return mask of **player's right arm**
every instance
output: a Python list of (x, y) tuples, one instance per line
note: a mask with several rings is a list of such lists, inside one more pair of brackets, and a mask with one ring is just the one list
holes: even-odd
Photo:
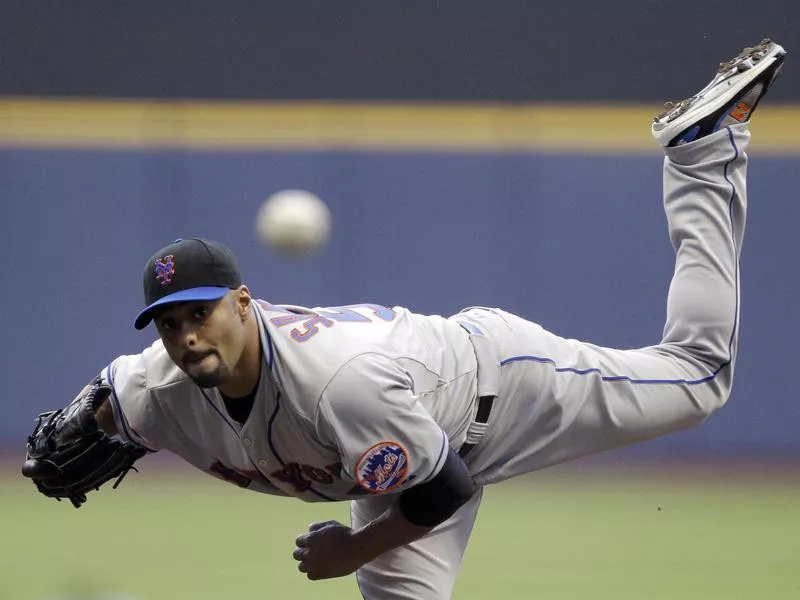
[(354, 545), (360, 553), (359, 562), (364, 565), (383, 554), (421, 538), (450, 517), (475, 494), (477, 488), (464, 462), (453, 449), (449, 449), (447, 458), (437, 474), (426, 482), (411, 487), (400, 493), (397, 501), (385, 512), (362, 528), (353, 531)]
[(465, 464), (455, 451), (449, 447), (447, 436), (424, 408), (413, 390), (413, 384), (408, 373), (391, 359), (379, 354), (363, 354), (340, 369), (327, 388), (318, 409), (317, 424), (320, 437), (337, 444), (345, 473), (370, 494), (394, 493), (397, 500), (389, 510), (363, 528), (342, 533), (338, 524), (332, 524), (301, 537), (296, 557), (311, 578), (324, 578), (344, 575), (388, 551), (415, 541), (446, 520), (473, 496), (477, 489)]

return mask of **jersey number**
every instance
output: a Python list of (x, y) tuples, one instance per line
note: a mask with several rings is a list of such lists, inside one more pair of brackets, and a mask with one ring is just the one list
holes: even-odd
[[(306, 314), (289, 314), (271, 318), (271, 323), (277, 327), (282, 327), (296, 323), (300, 324), (291, 330), (290, 337), (297, 342), (303, 342), (307, 341), (319, 332), (321, 327), (330, 328), (337, 322), (351, 322), (370, 323), (376, 319), (388, 322), (394, 320), (395, 314), (392, 309), (377, 304), (358, 304), (345, 306), (321, 309), (312, 315)], [(368, 309), (369, 317), (353, 309)]]

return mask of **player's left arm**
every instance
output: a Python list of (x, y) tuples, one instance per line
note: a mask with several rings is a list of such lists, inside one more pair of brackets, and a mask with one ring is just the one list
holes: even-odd
[(395, 493), (398, 499), (389, 510), (366, 526), (355, 530), (335, 522), (313, 524), (309, 532), (298, 537), (294, 558), (300, 562), (299, 568), (313, 580), (347, 575), (383, 553), (418, 539), (446, 520), (474, 495), (476, 487), (463, 461), (449, 446), (446, 435), (418, 401), (407, 374), (390, 360), (379, 355), (363, 355), (340, 370), (333, 385), (329, 385), (318, 415), (318, 430), (322, 438), (333, 438), (341, 453), (344, 472), (368, 492), (374, 494)]
[[(66, 498), (78, 509), (86, 500), (88, 492), (98, 489), (111, 479), (116, 479), (114, 489), (133, 466), (136, 461), (147, 453), (146, 449), (131, 442), (118, 439), (106, 429), (97, 416), (113, 390), (101, 375), (84, 387), (75, 399), (65, 408), (40, 414), (33, 432), (27, 439), (26, 450), (26, 460), (22, 467), (22, 474), (31, 479), (42, 494), (60, 500)], [(107, 418), (103, 412), (102, 420), (108, 425)], [(117, 427), (110, 425), (114, 432)]]
[(118, 430), (114, 418), (113, 410), (110, 402), (106, 398), (95, 412), (95, 419), (100, 429), (104, 431), (106, 435), (113, 436), (118, 434)]

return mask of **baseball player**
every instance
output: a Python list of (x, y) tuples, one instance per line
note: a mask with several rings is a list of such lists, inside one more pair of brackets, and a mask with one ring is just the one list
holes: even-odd
[(310, 309), (255, 300), (243, 282), (233, 254), (223, 244), (200, 238), (178, 240), (155, 253), (145, 265), (143, 283), (146, 306), (134, 321), (138, 330), (153, 322), (160, 338), (140, 354), (116, 357), (66, 409), (42, 415), (28, 442), (28, 459), (22, 469), (44, 494), (82, 504), (88, 491), (126, 472), (143, 453), (169, 450), (209, 474), (247, 489), (311, 501), (351, 501), (351, 524), (317, 523), (297, 538), (294, 557), (310, 579), (325, 579), (354, 573), (364, 599), (448, 599), (480, 504), (483, 486), (597, 452), (660, 436), (701, 422), (725, 403), (731, 389), (736, 354), (739, 311), (738, 268), (746, 211), (745, 176), (749, 118), (779, 72), (785, 53), (782, 47), (766, 39), (722, 65), (706, 88), (655, 117), (651, 132), (664, 148), (664, 207), (677, 261), (669, 292), (664, 337), (657, 345), (633, 350), (611, 349), (560, 337), (523, 318), (495, 308), (471, 307), (449, 318), (419, 315), (404, 308), (368, 304)]

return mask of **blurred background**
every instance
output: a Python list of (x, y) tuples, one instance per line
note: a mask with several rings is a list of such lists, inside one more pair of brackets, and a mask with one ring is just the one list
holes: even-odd
[[(166, 456), (147, 457), (116, 492), (106, 487), (81, 510), (46, 500), (18, 475), (26, 437), (38, 412), (66, 405), (80, 387), (117, 355), (138, 352), (153, 341), (154, 331), (134, 332), (131, 323), (141, 305), (141, 267), (153, 251), (178, 237), (207, 236), (233, 247), (253, 294), (273, 302), (318, 306), (373, 302), (446, 315), (470, 305), (500, 306), (529, 318), (562, 335), (620, 348), (650, 345), (660, 338), (673, 259), (661, 206), (661, 153), (648, 128), (665, 100), (679, 100), (704, 86), (719, 62), (770, 36), (790, 51), (782, 76), (754, 117), (749, 182), (750, 211), (742, 265), (741, 348), (730, 403), (705, 424), (690, 431), (554, 469), (489, 490), (453, 598), (800, 598), (800, 372), (796, 365), (800, 197), (800, 79), (793, 52), (800, 51), (800, 3), (772, 0), (734, 6), (722, 0), (505, 2), (286, 2), (138, 1), (61, 3), (3, 0), (0, 4), (0, 282), (2, 409), (0, 437), (0, 599), (358, 598), (353, 579), (312, 584), (294, 570), (293, 539), (312, 520), (347, 517), (346, 505), (312, 506), (248, 493), (202, 476)], [(260, 244), (254, 231), (255, 214), (266, 196), (289, 187), (309, 190), (325, 200), (333, 215), (333, 235), (324, 250), (308, 259), (286, 260)]]

